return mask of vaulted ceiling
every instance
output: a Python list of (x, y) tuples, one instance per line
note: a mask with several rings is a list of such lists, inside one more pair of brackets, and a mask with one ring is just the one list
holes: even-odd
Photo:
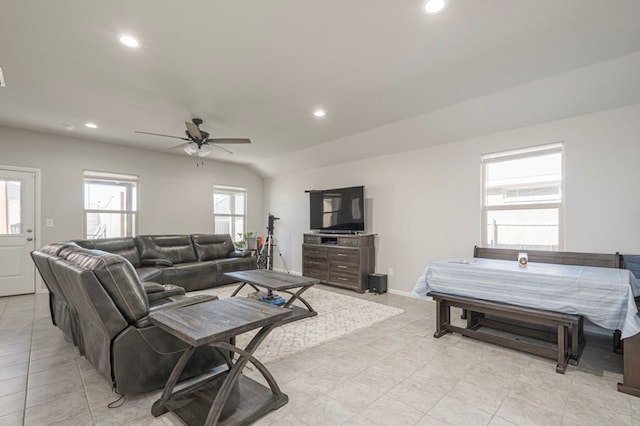
[[(438, 111), (491, 94), (640, 51), (640, 0), (551, 0), (523, 1), (507, 0), (451, 0), (445, 12), (431, 17), (420, 12), (422, 0), (327, 0), (319, 2), (292, 0), (188, 0), (178, 1), (23, 0), (4, 3), (0, 12), (0, 63), (7, 86), (0, 89), (0, 125), (163, 151), (181, 142), (173, 139), (134, 134), (135, 130), (181, 136), (185, 121), (197, 116), (205, 121), (201, 127), (216, 137), (248, 137), (251, 145), (233, 146), (234, 155), (215, 150), (211, 158), (254, 165), (401, 120)], [(123, 32), (137, 36), (142, 43), (139, 49), (130, 49), (117, 42)], [(318, 120), (312, 114), (316, 108), (325, 108), (327, 116)], [(98, 129), (84, 128), (85, 122), (96, 122)]]

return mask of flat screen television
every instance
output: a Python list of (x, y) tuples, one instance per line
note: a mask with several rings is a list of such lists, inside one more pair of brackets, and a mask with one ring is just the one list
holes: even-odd
[(316, 231), (332, 233), (346, 233), (363, 232), (365, 228), (364, 215), (364, 186), (357, 186), (355, 187), (341, 188), (335, 189), (310, 191), (310, 227), (312, 231)]

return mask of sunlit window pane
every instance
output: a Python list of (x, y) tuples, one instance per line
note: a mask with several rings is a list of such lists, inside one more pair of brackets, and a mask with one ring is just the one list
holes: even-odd
[(245, 214), (246, 208), (246, 189), (221, 186), (214, 186), (213, 202), (214, 224), (214, 232), (218, 234), (229, 234), (234, 241), (243, 241), (242, 235), (245, 231), (245, 224), (246, 218)]
[(554, 144), (534, 148), (486, 155), (482, 159), (484, 183), (483, 192), (483, 215), (484, 219), (483, 242), (486, 247), (521, 249), (560, 250), (562, 230), (561, 220), (563, 165), (563, 144)]
[(22, 182), (13, 180), (0, 180), (0, 235), (16, 235), (22, 233), (22, 221), (21, 217), (22, 213), (21, 203), (22, 193)]
[(85, 225), (86, 238), (103, 238), (131, 236), (136, 235), (137, 189), (137, 177), (134, 176), (85, 171), (84, 189)]

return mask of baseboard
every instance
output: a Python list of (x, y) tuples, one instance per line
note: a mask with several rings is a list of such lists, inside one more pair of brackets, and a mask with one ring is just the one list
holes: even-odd
[(399, 296), (409, 297), (413, 298), (414, 297), (411, 292), (404, 291), (393, 289), (388, 289), (388, 292), (392, 294), (401, 295)]

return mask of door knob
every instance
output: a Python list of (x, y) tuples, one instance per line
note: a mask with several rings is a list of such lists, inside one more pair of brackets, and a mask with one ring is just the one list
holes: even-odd
[(32, 237), (28, 237), (27, 240), (27, 241), (31, 241), (34, 239)]

